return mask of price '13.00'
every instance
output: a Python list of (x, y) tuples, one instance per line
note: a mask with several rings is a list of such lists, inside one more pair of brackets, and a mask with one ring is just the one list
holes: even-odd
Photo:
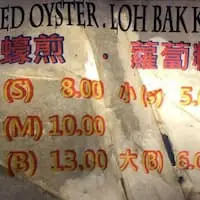
[[(90, 149), (88, 149), (82, 153), (83, 154), (79, 157), (82, 159), (78, 159), (77, 153), (72, 149), (67, 149), (69, 150), (65, 150), (64, 153), (61, 153), (60, 150), (52, 151), (51, 154), (50, 152), (53, 163), (53, 164), (51, 167), (52, 170), (56, 172), (63, 171), (74, 171), (78, 169), (82, 171), (85, 170), (94, 170), (95, 168), (106, 169), (108, 164), (108, 158), (106, 152), (102, 149), (100, 149), (97, 151), (96, 152)], [(64, 160), (61, 159), (64, 158)], [(80, 162), (78, 161), (81, 160)]]

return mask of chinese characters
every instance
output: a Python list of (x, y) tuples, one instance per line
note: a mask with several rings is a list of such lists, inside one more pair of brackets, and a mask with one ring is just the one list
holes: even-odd
[(59, 62), (61, 64), (65, 63), (65, 59), (63, 56), (63, 45), (64, 37), (63, 37), (58, 34), (55, 33), (50, 35), (41, 34), (37, 37), (33, 38), (33, 41), (35, 45), (35, 51), (33, 56), (31, 41), (32, 38), (29, 36), (25, 36), (21, 35), (17, 37), (13, 37), (7, 36), (2, 40), (1, 45), (1, 54), (4, 58), (0, 59), (0, 64), (12, 64), (17, 63), (21, 65), (22, 64), (29, 63), (33, 62), (33, 63), (37, 64), (41, 63), (42, 60), (44, 64), (50, 63), (54, 64)]
[[(145, 70), (150, 69), (158, 69), (157, 62), (158, 62), (158, 58), (159, 56), (162, 60), (162, 65), (164, 69), (175, 69), (185, 71), (188, 69), (189, 65), (190, 49), (191, 45), (190, 43), (178, 42), (161, 42), (145, 41), (147, 42), (141, 41), (133, 41), (129, 44), (131, 44), (131, 67)], [(200, 62), (199, 58), (200, 54), (200, 44), (199, 42), (193, 45), (193, 60), (192, 64), (196, 67), (199, 72), (200, 68)], [(162, 46), (162, 51), (158, 55), (158, 50), (159, 44), (161, 48)]]

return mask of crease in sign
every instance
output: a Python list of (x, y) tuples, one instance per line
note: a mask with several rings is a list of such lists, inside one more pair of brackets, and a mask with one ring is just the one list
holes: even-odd
[(88, 54), (88, 58), (86, 63), (85, 64), (85, 75), (88, 79), (93, 80), (100, 80), (100, 79), (97, 68), (95, 61), (93, 52), (90, 45), (87, 43), (86, 47)]

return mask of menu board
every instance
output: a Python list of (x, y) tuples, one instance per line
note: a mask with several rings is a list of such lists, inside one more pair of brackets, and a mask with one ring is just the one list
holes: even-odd
[(160, 0), (148, 1), (73, 1), (33, 0), (16, 2), (12, 0), (0, 1), (0, 142), (0, 162), (7, 170), (7, 174), (12, 177), (23, 177), (60, 198), (67, 200), (87, 199), (102, 200), (141, 200), (145, 199), (178, 200), (186, 199), (195, 200), (199, 198), (200, 174), (200, 138), (199, 134), (200, 126), (200, 43), (199, 39), (200, 25), (200, 3), (196, 1), (188, 1), (178, 0), (169, 2)]

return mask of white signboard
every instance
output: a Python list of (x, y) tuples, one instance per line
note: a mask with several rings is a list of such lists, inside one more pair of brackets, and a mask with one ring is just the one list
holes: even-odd
[(200, 3), (196, 1), (157, 1), (41, 1), (34, 0), (18, 2), (10, 0), (0, 3), (0, 105), (1, 114), (0, 121), (1, 132), (0, 137), (0, 163), (7, 168), (10, 176), (24, 176), (31, 181), (63, 199), (132, 200), (160, 199), (165, 200), (199, 199), (200, 174), (200, 148), (199, 124), (200, 116), (200, 44), (199, 40), (200, 22)]

